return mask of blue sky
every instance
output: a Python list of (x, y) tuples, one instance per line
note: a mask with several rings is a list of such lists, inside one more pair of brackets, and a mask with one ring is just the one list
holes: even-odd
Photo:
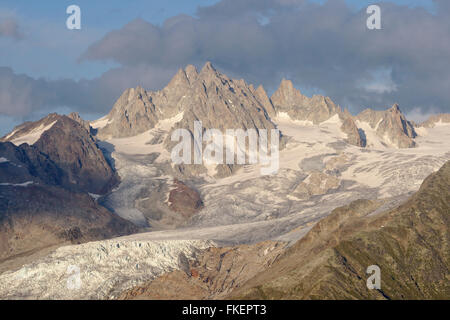
[[(88, 119), (104, 114), (126, 86), (142, 85), (149, 89), (160, 89), (177, 69), (190, 62), (198, 66), (210, 59), (219, 69), (233, 77), (241, 77), (252, 83), (264, 85), (269, 92), (273, 92), (282, 77), (291, 78), (296, 86), (309, 95), (316, 93), (326, 94), (355, 113), (366, 107), (383, 107), (394, 102), (403, 103), (406, 111), (423, 117), (436, 111), (447, 111), (449, 96), (445, 88), (448, 74), (443, 66), (448, 56), (447, 47), (449, 32), (445, 9), (440, 11), (433, 0), (394, 0), (381, 2), (387, 17), (385, 21), (392, 22), (392, 31), (387, 23), (384, 33), (364, 33), (365, 6), (379, 2), (363, 0), (309, 0), (316, 5), (303, 6), (296, 22), (295, 9), (286, 11), (279, 4), (302, 2), (308, 0), (151, 0), (68, 1), (64, 0), (40, 1), (0, 1), (0, 86), (0, 136), (22, 121), (40, 117), (51, 111), (65, 112), (75, 110)], [(82, 12), (82, 30), (66, 30), (65, 23), (67, 18), (66, 7), (72, 4), (80, 5)], [(252, 25), (252, 18), (244, 18), (236, 9), (255, 14), (275, 14), (268, 25)], [(276, 45), (277, 35), (292, 34), (295, 38), (298, 32), (298, 39), (288, 39)], [(221, 36), (217, 39), (208, 34), (210, 28)], [(130, 30), (136, 30), (142, 36), (136, 40)], [(370, 47), (372, 43), (377, 43), (373, 53), (363, 47)], [(373, 40), (360, 44), (362, 35)], [(182, 30), (172, 30), (170, 24), (178, 24)], [(135, 39), (131, 43), (123, 40), (123, 36)], [(334, 45), (333, 50), (324, 45), (325, 41)], [(417, 90), (423, 85), (416, 79), (423, 79), (424, 90)], [(160, 40), (151, 40), (156, 31)], [(194, 17), (192, 21), (180, 14)], [(403, 28), (397, 21), (405, 21)], [(411, 21), (417, 21), (417, 25), (410, 25)], [(202, 28), (201, 34), (194, 28)], [(2, 37), (2, 27), (6, 30)], [(320, 20), (312, 21), (313, 16)]]

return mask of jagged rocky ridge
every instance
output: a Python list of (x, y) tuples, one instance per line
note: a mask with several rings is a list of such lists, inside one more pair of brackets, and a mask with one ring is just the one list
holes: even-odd
[[(194, 120), (200, 120), (205, 128), (230, 129), (273, 129), (276, 125), (276, 117), (281, 114), (286, 114), (293, 120), (307, 121), (317, 125), (337, 116), (341, 124), (341, 129), (347, 136), (347, 143), (365, 148), (369, 139), (363, 128), (358, 126), (357, 121), (366, 123), (386, 145), (401, 148), (413, 147), (416, 134), (412, 125), (404, 116), (397, 105), (386, 111), (375, 111), (368, 109), (355, 117), (337, 105), (328, 97), (315, 95), (311, 98), (302, 95), (300, 91), (295, 89), (291, 81), (283, 79), (279, 87), (270, 99), (261, 85), (256, 89), (242, 80), (234, 80), (219, 72), (208, 61), (199, 73), (192, 64), (179, 71), (164, 89), (155, 92), (147, 91), (140, 87), (127, 89), (119, 98), (108, 115), (103, 119), (97, 135), (101, 139), (131, 137), (154, 128), (158, 121), (170, 118), (182, 113), (181, 119), (174, 127), (192, 130)], [(171, 146), (167, 138), (166, 147)]]

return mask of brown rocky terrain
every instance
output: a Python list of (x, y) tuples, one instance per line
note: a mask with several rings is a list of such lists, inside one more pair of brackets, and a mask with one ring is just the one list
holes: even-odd
[(271, 100), (277, 113), (283, 112), (288, 114), (292, 120), (297, 120), (310, 121), (314, 124), (319, 124), (327, 120), (336, 115), (342, 120), (341, 130), (348, 135), (347, 142), (360, 147), (365, 147), (365, 142), (358, 129), (351, 114), (346, 110), (344, 111), (332, 101), (329, 97), (325, 97), (320, 95), (315, 95), (311, 98), (305, 96), (298, 90), (294, 87), (292, 81), (283, 79), (279, 87), (272, 96)]
[(390, 143), (400, 148), (407, 148), (414, 147), (415, 143), (414, 139), (417, 135), (411, 122), (409, 122), (401, 112), (397, 103), (389, 109), (385, 111), (377, 111), (370, 109), (365, 110), (356, 116), (356, 119), (368, 123), (380, 138), (387, 138)]
[(421, 124), (421, 126), (428, 128), (431, 128), (435, 126), (437, 122), (438, 123), (450, 123), (450, 114), (446, 113), (448, 114), (440, 114), (431, 116), (430, 118)]
[(85, 191), (96, 194), (104, 194), (113, 188), (120, 180), (98, 146), (95, 139), (85, 127), (78, 122), (71, 119), (65, 116), (60, 116), (55, 124), (48, 130), (44, 132), (34, 145), (40, 151), (45, 154), (64, 171), (63, 182), (63, 186), (72, 190)]
[(60, 185), (62, 181), (61, 177), (62, 171), (48, 156), (39, 151), (36, 147), (23, 144), (18, 147), (8, 141), (4, 143), (0, 142), (0, 156), (7, 161), (0, 163), (0, 183), (7, 184), (19, 184), (31, 182), (53, 185)]
[[(75, 114), (71, 114), (70, 117), (56, 114), (51, 114), (38, 121), (26, 123), (14, 129), (13, 133), (3, 138), (2, 141), (14, 143), (24, 150), (35, 150), (33, 152), (42, 154), (45, 159), (60, 169), (56, 175), (60, 185), (67, 189), (98, 194), (103, 194), (111, 190), (120, 180), (98, 146), (96, 140), (88, 129), (85, 121)], [(32, 148), (27, 147), (32, 141)]]
[[(447, 299), (450, 295), (449, 277), (450, 261), (449, 238), (450, 216), (450, 160), (439, 171), (426, 178), (418, 192), (398, 208), (380, 213), (376, 211), (380, 204), (376, 201), (360, 200), (338, 209), (315, 225), (307, 235), (288, 250), (269, 268), (232, 293), (226, 298), (239, 299)], [(378, 265), (381, 270), (381, 290), (369, 290), (366, 286), (366, 268), (371, 265)]]
[(307, 120), (313, 122), (314, 124), (318, 124), (327, 120), (332, 117), (332, 116), (341, 112), (341, 110), (330, 98), (319, 95), (315, 95), (311, 98), (305, 96), (298, 90), (294, 87), (292, 81), (283, 79), (279, 87), (271, 97), (272, 102), (277, 112), (286, 112), (292, 119), (299, 120)]
[(68, 243), (80, 243), (108, 238), (138, 232), (138, 228), (131, 223), (113, 214), (103, 207), (99, 205), (88, 194), (75, 193), (59, 187), (40, 185), (35, 184), (24, 187), (18, 186), (0, 186), (0, 264), (8, 260), (52, 246)]
[(0, 264), (19, 257), (69, 242), (78, 243), (108, 238), (137, 232), (138, 228), (131, 223), (117, 216), (98, 204), (88, 193), (105, 194), (118, 182), (118, 177), (98, 147), (95, 140), (85, 126), (69, 117), (52, 114), (36, 122), (30, 122), (15, 129), (12, 134), (3, 139), (19, 144), (18, 146), (10, 142), (0, 142), (0, 156), (2, 160), (0, 166)]
[(170, 209), (175, 212), (180, 213), (183, 217), (188, 218), (203, 208), (203, 203), (201, 199), (198, 191), (194, 189), (189, 187), (181, 181), (175, 179), (171, 190), (169, 194), (169, 198), (168, 200)]
[(240, 286), (252, 277), (270, 266), (283, 251), (287, 244), (280, 242), (267, 241), (253, 245), (242, 245), (234, 247), (214, 248), (209, 248), (203, 251), (196, 257), (195, 261), (186, 261), (186, 265), (185, 270), (178, 270), (163, 275), (150, 282), (127, 291), (122, 294), (118, 299), (134, 299), (138, 300), (157, 299), (167, 299), (171, 300), (180, 299), (218, 299), (223, 298), (235, 288)]

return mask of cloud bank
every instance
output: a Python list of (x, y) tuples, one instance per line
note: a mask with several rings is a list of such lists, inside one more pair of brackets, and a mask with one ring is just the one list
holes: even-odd
[(79, 60), (84, 61), (114, 61), (122, 66), (107, 72), (97, 79), (80, 81), (64, 80), (51, 81), (37, 80), (14, 74), (10, 69), (0, 69), (0, 113), (13, 114), (32, 112), (37, 109), (65, 105), (79, 111), (95, 110), (106, 113), (124, 89), (139, 84), (148, 89), (158, 89), (165, 85), (178, 68), (190, 64), (200, 65), (210, 60), (223, 72), (233, 77), (243, 78), (254, 84), (262, 84), (270, 91), (274, 91), (283, 77), (292, 79), (297, 87), (313, 92), (318, 91), (330, 96), (334, 101), (356, 113), (367, 107), (380, 108), (399, 102), (405, 112), (425, 114), (431, 111), (450, 112), (450, 40), (450, 6), (446, 0), (436, 0), (437, 12), (433, 14), (422, 8), (411, 8), (388, 3), (381, 3), (382, 30), (367, 30), (366, 25), (367, 13), (363, 10), (354, 13), (342, 0), (329, 1), (322, 5), (300, 0), (224, 0), (212, 6), (200, 7), (195, 16), (180, 15), (166, 20), (161, 27), (137, 18), (120, 29), (112, 31), (91, 45)]

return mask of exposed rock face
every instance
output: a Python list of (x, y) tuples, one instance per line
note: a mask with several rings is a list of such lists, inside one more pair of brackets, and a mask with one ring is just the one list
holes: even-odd
[(187, 66), (184, 70), (180, 69), (167, 86), (162, 91), (150, 92), (139, 87), (135, 89), (127, 89), (118, 100), (107, 117), (108, 123), (105, 127), (99, 129), (98, 136), (102, 138), (113, 137), (128, 137), (142, 133), (154, 127), (158, 120), (168, 119), (184, 111), (183, 117), (177, 127), (193, 130), (193, 124), (194, 120), (200, 120), (205, 128), (230, 129), (246, 129), (250, 128), (269, 129), (275, 128), (270, 119), (266, 107), (271, 108), (270, 101), (264, 97), (263, 88), (255, 92), (242, 80), (233, 80), (220, 73), (208, 62), (198, 74), (194, 66)]
[(204, 128), (213, 128), (221, 130), (225, 133), (225, 129), (271, 129), (275, 128), (268, 115), (267, 111), (255, 96), (248, 85), (242, 80), (233, 80), (217, 71), (209, 62), (202, 69), (195, 80), (190, 85), (190, 89), (184, 92), (185, 98), (179, 102), (179, 109), (184, 111), (183, 119), (175, 127), (182, 128), (188, 129), (193, 133), (193, 123), (197, 120), (201, 121)]
[(53, 114), (39, 121), (21, 126), (5, 138), (18, 144), (23, 141), (18, 147), (10, 142), (0, 142), (0, 156), (3, 160), (0, 164), (0, 259), (11, 257), (72, 241), (78, 243), (132, 233), (139, 231), (133, 224), (115, 215), (97, 204), (87, 193), (103, 194), (111, 189), (118, 181), (117, 175), (112, 169), (86, 127), (68, 117)]
[(270, 98), (268, 96), (265, 90), (261, 84), (254, 92), (255, 97), (257, 98), (259, 102), (263, 105), (267, 112), (270, 117), (275, 117), (276, 113), (275, 109)]
[(308, 199), (313, 196), (327, 194), (332, 190), (338, 188), (340, 184), (340, 179), (322, 172), (314, 171), (302, 182), (294, 189), (292, 194), (296, 197), (300, 199)]
[(365, 147), (366, 146), (366, 142), (365, 138), (361, 135), (361, 133), (356, 124), (352, 116), (351, 115), (345, 116), (345, 114), (343, 114), (344, 121), (343, 122), (341, 128), (342, 131), (347, 134), (347, 142), (350, 144), (361, 147)]
[(100, 138), (105, 139), (111, 137), (126, 137), (133, 136), (151, 129), (157, 123), (158, 115), (155, 105), (153, 103), (153, 97), (149, 94), (141, 87), (127, 89), (114, 104), (113, 108), (106, 118), (108, 122), (105, 127), (99, 128), (97, 135)]
[(46, 155), (63, 170), (63, 186), (71, 190), (84, 191), (96, 194), (103, 194), (109, 191), (112, 187), (118, 183), (118, 177), (109, 164), (90, 133), (79, 123), (65, 116), (59, 116), (58, 120), (49, 130), (45, 131), (34, 145), (37, 149)]
[(31, 145), (34, 144), (38, 140), (42, 133), (49, 129), (57, 122), (60, 117), (57, 113), (52, 113), (38, 121), (32, 122), (26, 122), (20, 125), (15, 127), (11, 133), (3, 137), (0, 141), (4, 142), (8, 141), (13, 143), (18, 146), (24, 143)]
[(343, 112), (330, 98), (318, 95), (315, 95), (311, 98), (305, 96), (300, 93), (300, 91), (295, 88), (290, 80), (283, 79), (277, 91), (272, 95), (271, 99), (276, 111), (279, 112), (286, 112), (293, 120), (305, 120), (313, 122), (314, 124), (318, 124), (327, 120), (334, 115)]
[(195, 190), (189, 187), (184, 183), (176, 179), (175, 179), (171, 190), (169, 194), (169, 207), (171, 210), (181, 214), (184, 218), (190, 218), (194, 214), (203, 208), (203, 203), (197, 190)]
[(0, 184), (21, 184), (29, 182), (52, 185), (60, 185), (62, 182), (62, 170), (46, 155), (39, 151), (36, 147), (23, 144), (18, 147), (9, 142), (4, 143), (0, 142), (0, 156), (7, 161), (0, 162)]
[(18, 255), (27, 254), (54, 245), (61, 245), (65, 243), (79, 243), (113, 237), (137, 232), (139, 230), (133, 224), (119, 217), (100, 206), (88, 194), (74, 193), (58, 187), (36, 184), (32, 184), (26, 186), (0, 185), (0, 262), (7, 258), (11, 259)]
[(348, 135), (347, 143), (361, 147), (365, 147), (365, 142), (359, 131), (351, 114), (346, 110), (344, 111), (329, 98), (319, 95), (315, 95), (311, 98), (302, 95), (300, 91), (295, 89), (291, 81), (283, 79), (277, 91), (272, 95), (271, 100), (273, 104), (275, 112), (280, 113), (287, 113), (291, 119), (296, 120), (310, 121), (314, 124), (319, 124), (327, 120), (336, 115), (338, 115), (342, 123), (341, 130)]
[(386, 142), (399, 148), (409, 148), (415, 146), (415, 141), (413, 140), (417, 135), (412, 124), (409, 122), (401, 112), (398, 105), (396, 103), (393, 107), (385, 111), (376, 111), (369, 109), (367, 109), (359, 114), (356, 118), (358, 120), (369, 124), (371, 128), (375, 130), (377, 135), (381, 138), (387, 140)]
[(179, 270), (162, 275), (154, 280), (145, 284), (135, 287), (122, 293), (118, 299), (134, 299), (138, 300), (155, 299), (164, 299), (168, 300), (183, 299), (219, 299), (224, 297), (228, 294), (235, 288), (241, 285), (258, 273), (270, 266), (283, 251), (287, 244), (280, 242), (267, 241), (253, 245), (244, 245), (233, 247), (218, 248), (212, 247), (198, 253), (195, 260), (190, 260), (187, 270)]
[[(395, 209), (380, 213), (374, 212), (380, 205), (378, 201), (360, 200), (338, 209), (315, 225), (307, 235), (292, 247), (268, 269), (254, 278), (231, 294), (228, 298), (259, 299), (442, 299), (448, 299), (448, 277), (450, 266), (449, 234), (450, 222), (450, 160), (437, 172), (425, 179), (419, 191), (404, 204)], [(381, 290), (369, 290), (366, 285), (366, 268), (371, 265), (378, 265), (381, 270)]]
[[(78, 114), (72, 113), (69, 117), (56, 114), (52, 114), (36, 122), (29, 122), (15, 128), (12, 133), (1, 139), (4, 141), (10, 141), (16, 145), (20, 145), (22, 151), (26, 150), (27, 155), (42, 153), (42, 156), (55, 165), (60, 169), (57, 175), (59, 184), (64, 187), (71, 190), (88, 192), (96, 194), (103, 194), (109, 191), (119, 180), (117, 175), (105, 158), (90, 130), (91, 129), (87, 122), (80, 118)], [(24, 147), (30, 144), (34, 148)], [(43, 159), (38, 159), (34, 156), (41, 164)]]
[(436, 126), (437, 123), (450, 123), (450, 114), (437, 114), (439, 115), (434, 115), (432, 116), (426, 121), (421, 124), (421, 126), (428, 128), (432, 128), (432, 127)]
[(87, 131), (91, 133), (91, 129), (92, 129), (90, 126), (89, 121), (87, 121), (81, 118), (78, 112), (73, 112), (68, 115), (68, 117), (71, 119), (77, 122), (83, 126)]

